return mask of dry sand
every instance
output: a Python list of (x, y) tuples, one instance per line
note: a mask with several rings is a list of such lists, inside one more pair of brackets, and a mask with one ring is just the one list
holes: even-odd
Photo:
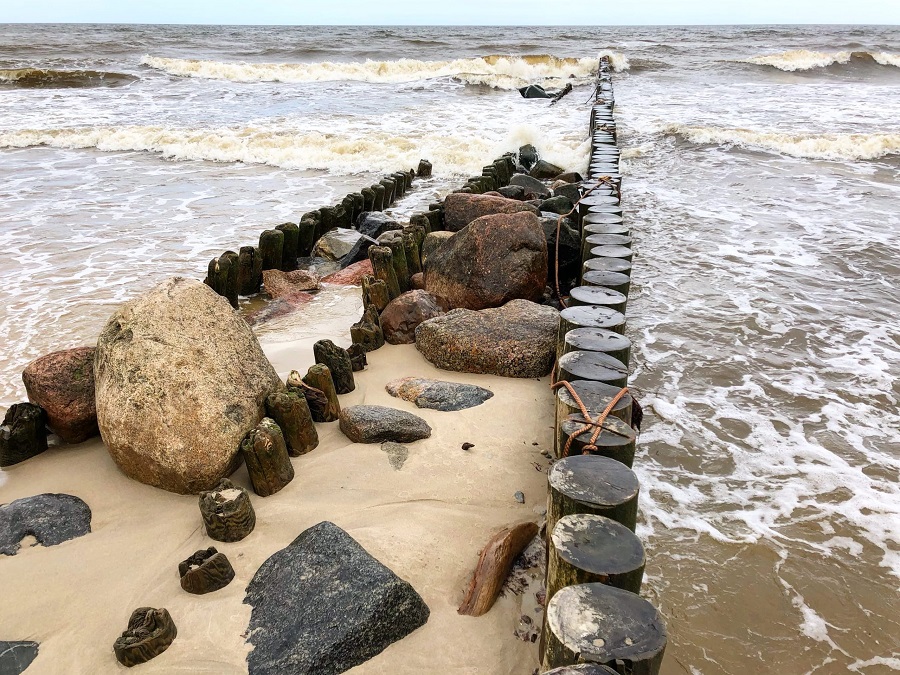
[[(113, 655), (112, 644), (137, 606), (167, 607), (178, 628), (178, 638), (164, 654), (137, 668), (142, 673), (246, 674), (246, 634), (251, 608), (243, 602), (245, 587), (261, 564), (305, 529), (327, 519), (345, 529), (375, 557), (415, 587), (432, 611), (427, 625), (350, 672), (356, 674), (530, 674), (538, 665), (537, 646), (514, 636), (521, 613), (534, 613), (534, 595), (506, 595), (482, 618), (459, 616), (456, 612), (481, 549), (493, 532), (507, 525), (528, 520), (539, 522), (545, 505), (547, 461), (539, 452), (552, 449), (553, 399), (547, 380), (522, 380), (438, 371), (411, 346), (387, 346), (369, 355), (369, 369), (356, 375), (357, 390), (340, 398), (342, 405), (366, 403), (392, 406), (419, 414), (434, 428), (430, 439), (409, 444), (409, 457), (399, 472), (378, 445), (351, 444), (334, 423), (318, 425), (320, 446), (293, 461), (297, 476), (284, 490), (266, 499), (251, 494), (257, 515), (257, 529), (241, 543), (220, 543), (205, 536), (195, 496), (180, 496), (134, 482), (118, 471), (99, 439), (76, 446), (60, 446), (8, 470), (0, 492), (0, 503), (44, 492), (62, 492), (82, 497), (93, 510), (92, 534), (52, 547), (23, 547), (15, 557), (0, 556), (4, 604), (0, 619), (0, 640), (37, 640), (41, 650), (27, 675), (61, 675), (125, 672)], [(349, 346), (349, 326), (359, 313), (358, 288), (325, 291), (311, 305), (260, 330), (262, 346), (282, 377), (313, 364), (312, 342), (325, 337)], [(481, 406), (458, 412), (421, 410), (384, 392), (385, 382), (403, 376), (431, 377), (486, 386), (496, 395)], [(237, 575), (226, 589), (204, 596), (189, 595), (180, 588), (177, 565), (190, 555), (211, 545), (226, 553)], [(250, 490), (245, 467), (231, 478)], [(514, 499), (517, 490), (525, 493), (524, 505)], [(476, 444), (468, 452), (460, 449), (464, 441)]]

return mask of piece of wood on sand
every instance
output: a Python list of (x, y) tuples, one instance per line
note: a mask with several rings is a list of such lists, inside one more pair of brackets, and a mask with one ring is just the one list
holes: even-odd
[(619, 461), (597, 455), (577, 455), (557, 461), (550, 470), (548, 477), (548, 489), (547, 531), (551, 532), (560, 518), (573, 514), (586, 513), (604, 516), (622, 524), (634, 531), (636, 523), (639, 489), (639, 482), (633, 471)]
[(521, 553), (538, 533), (538, 525), (532, 522), (525, 522), (504, 529), (493, 536), (482, 550), (464, 599), (458, 610), (459, 615), (480, 616), (488, 612), (496, 600), (517, 556)]
[(634, 593), (600, 583), (588, 583), (562, 588), (548, 603), (546, 617), (547, 632), (542, 661), (543, 670), (579, 663), (592, 663), (614, 667), (619, 662), (625, 664), (630, 675), (658, 675), (662, 662), (667, 640), (666, 630), (662, 617), (654, 606)]

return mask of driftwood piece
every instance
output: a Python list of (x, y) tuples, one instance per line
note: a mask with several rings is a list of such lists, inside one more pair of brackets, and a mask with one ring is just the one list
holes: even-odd
[(167, 650), (177, 635), (177, 629), (168, 611), (163, 608), (142, 607), (134, 610), (130, 618), (127, 630), (116, 640), (113, 647), (117, 660), (128, 668), (148, 661)]
[(538, 533), (538, 526), (531, 521), (506, 528), (492, 537), (482, 551), (465, 597), (458, 610), (459, 615), (480, 616), (488, 612), (495, 602), (516, 558)]

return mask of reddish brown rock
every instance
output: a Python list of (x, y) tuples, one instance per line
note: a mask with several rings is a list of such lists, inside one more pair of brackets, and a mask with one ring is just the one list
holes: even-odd
[(413, 290), (401, 295), (389, 303), (381, 314), (381, 324), (385, 340), (391, 344), (411, 344), (415, 342), (415, 328), (424, 321), (441, 315), (444, 311), (440, 301), (429, 293), (423, 290)]
[(290, 314), (303, 306), (312, 300), (314, 296), (312, 294), (304, 292), (294, 292), (296, 293), (281, 297), (268, 303), (264, 306), (248, 313), (245, 318), (249, 325), (255, 326), (280, 317)]
[(67, 443), (79, 443), (99, 434), (95, 402), (94, 371), (93, 364), (95, 348), (91, 347), (82, 347), (50, 353), (32, 362), (23, 371), (22, 376), (30, 401), (46, 410), (49, 427)]
[(411, 276), (410, 283), (411, 287), (415, 290), (424, 290), (424, 273), (420, 272)]
[(318, 289), (319, 279), (316, 275), (304, 270), (297, 270), (288, 272), (272, 269), (262, 271), (263, 283), (266, 293), (274, 299), (289, 296), (299, 292)]
[(444, 221), (446, 229), (453, 232), (458, 231), (478, 218), (488, 215), (497, 214), (508, 214), (526, 211), (538, 214), (537, 209), (518, 200), (479, 194), (452, 193), (445, 198), (444, 205)]
[(365, 276), (374, 274), (371, 261), (367, 259), (350, 265), (343, 269), (325, 276), (321, 279), (322, 283), (327, 283), (339, 285), (354, 285), (358, 286), (362, 284), (362, 280)]
[(482, 309), (501, 306), (514, 299), (539, 300), (544, 292), (548, 270), (548, 253), (546, 240), (539, 217), (529, 212), (484, 216), (477, 219), (445, 241), (443, 245), (430, 254), (425, 263), (425, 289), (434, 295), (445, 299), (451, 308)]

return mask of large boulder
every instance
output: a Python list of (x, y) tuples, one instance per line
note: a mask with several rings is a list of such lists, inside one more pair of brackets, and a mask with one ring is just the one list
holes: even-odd
[(12, 556), (16, 554), (20, 547), (20, 543), (25, 536), (33, 536), (37, 542), (43, 546), (53, 546), (90, 533), (92, 513), (88, 505), (78, 497), (66, 494), (45, 493), (16, 500), (6, 505), (0, 506), (0, 554)]
[(319, 285), (319, 279), (317, 275), (305, 270), (298, 270), (287, 272), (274, 269), (262, 271), (263, 285), (267, 294), (274, 299), (289, 297), (297, 293), (318, 289)]
[(413, 290), (399, 296), (390, 302), (380, 315), (382, 328), (385, 340), (391, 344), (411, 344), (415, 342), (415, 329), (421, 322), (443, 314), (444, 310), (438, 298), (423, 290)]
[(25, 671), (38, 655), (39, 649), (39, 643), (32, 641), (0, 641), (0, 675), (18, 675)]
[(363, 236), (361, 233), (355, 230), (346, 228), (335, 228), (322, 236), (316, 243), (312, 253), (313, 256), (323, 258), (334, 261), (338, 261), (343, 258), (353, 250)]
[(421, 259), (423, 264), (431, 254), (446, 242), (455, 233), (447, 231), (439, 231), (426, 234), (421, 247)]
[(491, 374), (510, 377), (541, 377), (550, 373), (554, 363), (559, 315), (555, 309), (523, 300), (513, 300), (502, 307), (477, 311), (458, 309), (420, 324), (416, 332), (416, 346), (426, 359), (439, 368), (460, 372)]
[(523, 198), (528, 198), (527, 195), (532, 195), (541, 199), (547, 198), (551, 196), (551, 191), (549, 187), (541, 181), (526, 174), (514, 174), (510, 180), (510, 185), (522, 187), (525, 190)]
[(530, 176), (537, 179), (553, 179), (564, 172), (564, 169), (558, 166), (544, 160), (539, 160), (531, 169), (529, 173)]
[(390, 216), (382, 212), (376, 211), (367, 211), (361, 213), (358, 217), (356, 223), (356, 229), (363, 235), (372, 239), (376, 239), (386, 231), (395, 230), (402, 230), (402, 225)]
[(176, 277), (162, 283), (136, 299), (125, 304), (113, 315), (99, 337), (95, 359), (96, 401), (100, 432), (114, 461), (124, 473), (135, 480), (178, 493), (194, 493), (212, 488), (239, 465), (239, 442), (264, 417), (266, 396), (284, 387), (246, 322), (232, 309), (226, 300), (198, 281)]
[(500, 306), (513, 299), (539, 300), (544, 292), (548, 270), (548, 256), (546, 239), (539, 218), (529, 211), (507, 215), (490, 215), (479, 218), (452, 236), (439, 248), (430, 254), (424, 265), (425, 287), (427, 291), (446, 300), (451, 307), (477, 309)]
[(523, 211), (537, 213), (536, 209), (518, 200), (492, 196), (460, 193), (452, 193), (445, 198), (444, 205), (444, 221), (446, 229), (452, 232), (458, 231), (478, 218), (486, 215), (515, 213)]
[(326, 520), (302, 532), (290, 545), (274, 554), (263, 563), (248, 586), (244, 602), (252, 606), (248, 635), (254, 648), (247, 657), (250, 675), (336, 675), (363, 663), (426, 623), (431, 612), (413, 587), (375, 559), (342, 529)]
[(51, 353), (31, 362), (23, 371), (22, 377), (30, 401), (47, 412), (47, 423), (51, 430), (67, 443), (79, 443), (98, 434), (95, 400), (94, 375), (94, 347), (81, 347)]

